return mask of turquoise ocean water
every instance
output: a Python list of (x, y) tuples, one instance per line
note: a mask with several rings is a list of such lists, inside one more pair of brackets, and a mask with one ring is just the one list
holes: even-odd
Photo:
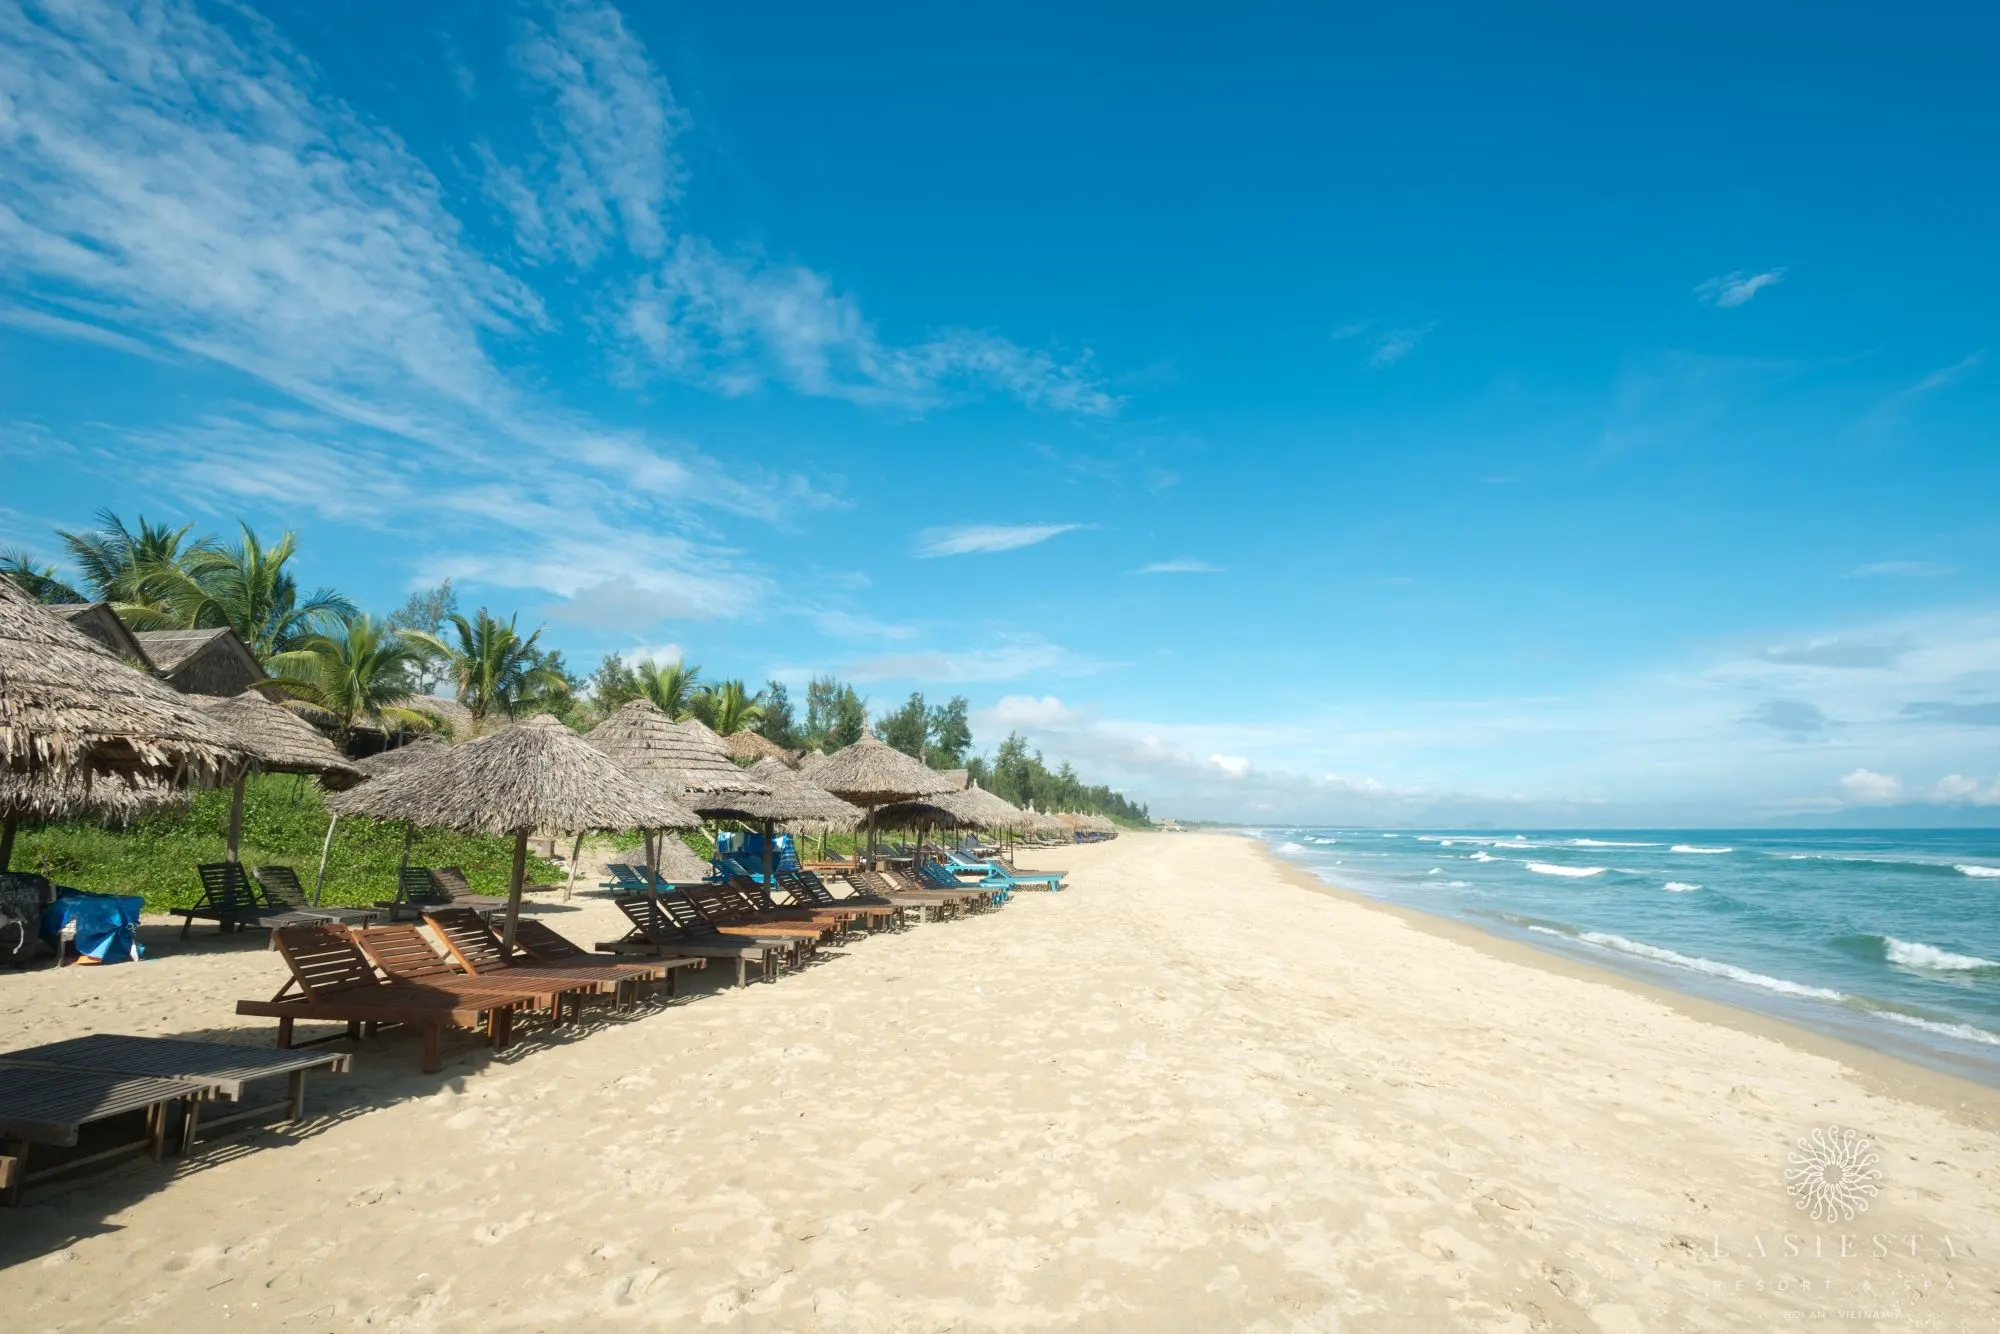
[(1331, 884), (1473, 923), (1490, 931), (1678, 989), (1776, 1016), (2000, 1086), (2000, 830), (1860, 832), (1424, 832), (1313, 828), (1249, 831)]

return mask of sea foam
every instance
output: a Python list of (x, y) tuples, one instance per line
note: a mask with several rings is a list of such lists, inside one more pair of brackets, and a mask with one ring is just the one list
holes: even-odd
[(1673, 881), (1667, 881), (1664, 887), (1669, 892), (1681, 893), (1698, 891), (1703, 887), (1692, 883)]
[(1296, 842), (1287, 841), (1281, 844), (1276, 850), (1281, 853), (1301, 853), (1305, 851), (1304, 846)]
[(1986, 866), (1974, 864), (1955, 864), (1954, 869), (1963, 875), (1979, 878), (2000, 878), (2000, 868)]
[(1957, 953), (1919, 942), (1910, 942), (1891, 937), (1883, 937), (1884, 958), (1890, 963), (1908, 967), (1938, 971), (1955, 972), (2000, 969), (2000, 963), (1979, 957)]
[(1592, 877), (1602, 873), (1607, 868), (1601, 867), (1571, 867), (1539, 862), (1530, 862), (1525, 864), (1529, 871), (1540, 874), (1576, 878)]
[(1872, 1015), (1940, 1035), (1992, 1046), (2000, 1046), (2000, 1034), (1967, 1024), (1941, 1022), (1869, 1005), (1866, 1010)]
[(1684, 844), (1675, 844), (1670, 849), (1672, 853), (1713, 855), (1730, 853), (1734, 851), (1734, 847), (1713, 847)]
[(1610, 933), (1582, 932), (1577, 938), (1590, 944), (1692, 971), (1723, 978), (1781, 994), (1833, 1001), (1845, 1000), (1843, 993), (1831, 989), (1799, 983), (1758, 973), (1729, 964), (1649, 945)]

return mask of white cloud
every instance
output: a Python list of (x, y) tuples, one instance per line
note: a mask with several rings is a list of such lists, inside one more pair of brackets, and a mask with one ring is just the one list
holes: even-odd
[(518, 243), (530, 255), (542, 259), (560, 253), (587, 267), (619, 237), (639, 256), (658, 257), (667, 246), (666, 208), (679, 194), (682, 171), (672, 143), (687, 121), (667, 83), (614, 7), (585, 0), (552, 0), (545, 21), (526, 20), (513, 54), (517, 69), (547, 101), (539, 119), (540, 153), (526, 168), (506, 165), (481, 144), (490, 191), (514, 218)]
[(1191, 573), (1221, 573), (1223, 568), (1208, 562), (1189, 557), (1153, 563), (1142, 566), (1135, 572), (1142, 575), (1186, 574)]
[(1854, 578), (1897, 577), (1932, 578), (1948, 576), (1957, 572), (1957, 566), (1930, 561), (1910, 560), (1892, 560), (1867, 564), (1850, 571), (1847, 577)]
[(1859, 805), (1876, 805), (1894, 802), (1902, 793), (1901, 781), (1894, 776), (1878, 773), (1865, 768), (1857, 768), (1839, 779), (1840, 791), (1849, 802)]
[(1380, 369), (1394, 364), (1411, 354), (1436, 326), (1432, 323), (1421, 326), (1391, 330), (1378, 339), (1369, 358), (1369, 365)]
[(1072, 708), (1055, 696), (1008, 695), (1003, 697), (989, 709), (981, 712), (980, 721), (990, 731), (1010, 731), (1021, 728), (1042, 730), (1077, 725), (1089, 716), (1083, 711)]
[(767, 264), (756, 255), (729, 256), (699, 238), (682, 237), (657, 269), (639, 281), (623, 311), (623, 332), (650, 363), (670, 374), (730, 395), (750, 394), (773, 380), (805, 394), (909, 411), (925, 411), (979, 390), (998, 391), (1030, 407), (1090, 417), (1114, 416), (1119, 401), (1101, 385), (1086, 355), (1068, 362), (989, 333), (951, 329), (920, 343), (900, 347), (883, 341), (853, 298), (835, 290), (829, 278), (801, 265)]
[(1068, 523), (1064, 524), (972, 525), (927, 530), (919, 535), (916, 554), (924, 558), (1001, 552), (1039, 544), (1062, 534), (1083, 529), (1085, 524)]
[(1694, 289), (1696, 297), (1707, 304), (1724, 308), (1734, 308), (1746, 304), (1762, 290), (1779, 282), (1786, 271), (1781, 268), (1753, 273), (1739, 271), (1706, 280)]
[(846, 673), (858, 681), (906, 680), (952, 684), (1006, 681), (1031, 676), (1075, 677), (1097, 674), (1112, 665), (1080, 655), (1068, 649), (1031, 636), (997, 637), (997, 642), (984, 646), (885, 655), (849, 665)]
[(1947, 775), (1938, 781), (1933, 790), (1933, 799), (1942, 804), (1987, 806), (2000, 805), (2000, 779), (1982, 785), (1978, 780), (1954, 773)]
[(1208, 757), (1209, 763), (1234, 778), (1240, 778), (1249, 773), (1252, 766), (1249, 758), (1215, 753)]

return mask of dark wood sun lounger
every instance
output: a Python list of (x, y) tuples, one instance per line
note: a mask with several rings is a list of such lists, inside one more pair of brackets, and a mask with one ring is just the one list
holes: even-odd
[(779, 888), (789, 895), (796, 904), (812, 907), (835, 907), (865, 913), (870, 927), (903, 925), (904, 908), (887, 900), (863, 893), (855, 893), (846, 898), (836, 897), (818, 874), (809, 869), (803, 868), (797, 871), (778, 873)]
[(858, 907), (827, 906), (777, 903), (763, 887), (747, 877), (732, 877), (725, 887), (743, 910), (774, 920), (804, 922), (819, 925), (841, 934), (848, 932), (857, 921), (867, 924), (868, 913)]
[(253, 874), (268, 900), (275, 906), (309, 914), (346, 925), (369, 926), (383, 915), (379, 909), (312, 905), (293, 867), (282, 865), (265, 865), (254, 868)]
[(820, 940), (834, 928), (816, 922), (775, 918), (755, 911), (736, 893), (721, 886), (706, 884), (680, 885), (677, 897), (724, 934), (739, 934), (793, 937), (815, 948)]
[[(395, 899), (376, 902), (376, 907), (388, 910), (391, 923), (397, 921), (406, 913), (414, 917), (427, 907), (467, 907), (488, 916), (506, 907), (505, 897), (469, 895), (460, 896), (429, 867), (402, 867), (398, 875), (398, 893)], [(457, 872), (458, 883), (464, 884), (463, 872)]]
[(193, 906), (172, 911), (186, 918), (181, 937), (186, 938), (197, 918), (216, 921), (222, 931), (254, 927), (273, 930), (328, 922), (332, 915), (310, 910), (299, 910), (274, 904), (265, 897), (239, 863), (199, 864), (197, 871), (203, 887), (201, 896)]
[(349, 933), (366, 956), (394, 983), (458, 989), (472, 996), (484, 992), (513, 996), (531, 1008), (548, 1010), (557, 1020), (580, 1011), (584, 999), (600, 989), (595, 979), (558, 977), (548, 973), (521, 971), (504, 978), (463, 973), (425, 939), (415, 923), (397, 923), (361, 929)]
[[(423, 1030), (422, 1067), (428, 1073), (439, 1069), (439, 1032), (446, 1026), (485, 1030), (487, 1040), (498, 1050), (510, 1042), (513, 1011), (539, 999), (535, 993), (494, 988), (397, 982), (378, 972), (347, 929), (336, 925), (285, 928), (273, 933), (274, 944), (291, 971), (291, 978), (270, 1001), (242, 1000), (237, 1003), (237, 1014), (278, 1018), (277, 1046), (285, 1049), (371, 1034), (383, 1025), (409, 1025)], [(298, 1020), (345, 1023), (346, 1033), (297, 1044), (292, 1034)]]
[(281, 1079), (287, 1083), (284, 1097), (220, 1115), (202, 1115), (206, 1103), (190, 1103), (180, 1134), (182, 1151), (191, 1148), (201, 1130), (216, 1132), (227, 1126), (265, 1117), (274, 1109), (283, 1108), (282, 1120), (295, 1121), (304, 1117), (306, 1076), (311, 1071), (345, 1072), (352, 1058), (347, 1053), (282, 1051), (183, 1039), (107, 1034), (93, 1034), (0, 1054), (0, 1067), (19, 1066), (201, 1081), (213, 1094), (241, 1105), (251, 1083)]
[[(129, 1075), (112, 1072), (13, 1065), (0, 1066), (0, 1204), (17, 1206), (24, 1186), (143, 1150), (157, 1162), (165, 1152), (171, 1106), (177, 1102), (189, 1109), (213, 1087), (202, 1080)], [(143, 1123), (142, 1137), (66, 1156), (44, 1168), (30, 1168), (33, 1146), (76, 1148), (82, 1144), (86, 1127), (137, 1114)]]
[(795, 938), (757, 938), (721, 932), (689, 909), (686, 924), (668, 910), (669, 895), (636, 894), (619, 897), (615, 902), (633, 925), (633, 930), (621, 940), (600, 943), (598, 949), (618, 953), (681, 955), (735, 960), (737, 985), (746, 986), (748, 964), (758, 962), (765, 980), (774, 980), (783, 954), (798, 948)]
[[(591, 983), (624, 1001), (628, 991), (636, 997), (639, 982), (664, 982), (667, 995), (675, 994), (677, 969), (705, 967), (705, 960), (692, 957), (661, 958), (641, 963), (620, 961), (608, 956), (592, 957), (580, 950), (559, 961), (508, 959), (501, 940), (476, 913), (466, 909), (426, 910), (425, 922), (442, 941), (453, 958), (469, 974), (482, 977), (495, 976), (509, 980), (552, 975), (581, 984)], [(534, 925), (558, 940), (562, 939), (538, 923), (516, 923), (517, 944), (521, 925)]]

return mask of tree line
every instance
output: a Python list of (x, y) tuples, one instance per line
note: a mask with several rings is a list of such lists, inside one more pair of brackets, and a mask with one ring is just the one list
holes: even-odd
[(769, 680), (755, 692), (741, 679), (704, 680), (700, 665), (607, 655), (588, 675), (573, 671), (559, 651), (541, 646), (542, 626), (524, 633), (512, 613), (503, 620), (483, 606), (465, 615), (450, 580), (412, 595), (403, 605), (379, 620), (333, 589), (301, 590), (290, 567), (298, 552), (295, 532), (268, 544), (244, 521), (233, 541), (138, 518), (135, 527), (104, 509), (91, 530), (57, 532), (74, 576), (21, 550), (0, 551), (0, 576), (45, 604), (106, 601), (132, 630), (229, 628), (248, 646), (279, 691), (313, 710), (341, 746), (363, 727), (384, 731), (429, 731), (435, 720), (410, 704), (446, 684), (476, 722), (548, 712), (583, 732), (632, 699), (647, 699), (676, 721), (695, 717), (722, 735), (751, 730), (787, 751), (839, 749), (870, 731), (883, 742), (937, 769), (969, 768), (973, 778), (1011, 802), (1047, 810), (1100, 813), (1129, 823), (1143, 823), (1147, 811), (1108, 787), (1084, 785), (1067, 762), (1052, 772), (1018, 733), (1010, 734), (990, 760), (976, 755), (965, 696), (933, 705), (918, 691), (870, 723), (869, 701), (851, 684), (825, 674), (807, 682), (801, 711), (784, 682)]

